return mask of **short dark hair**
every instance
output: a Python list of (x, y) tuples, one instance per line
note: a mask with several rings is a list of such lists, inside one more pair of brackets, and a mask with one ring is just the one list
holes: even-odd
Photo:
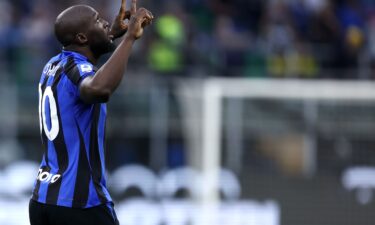
[(80, 32), (84, 32), (89, 24), (89, 20), (95, 11), (92, 7), (85, 5), (76, 5), (66, 9), (57, 16), (54, 26), (55, 35), (57, 39), (64, 47), (73, 44), (75, 40), (75, 36)]

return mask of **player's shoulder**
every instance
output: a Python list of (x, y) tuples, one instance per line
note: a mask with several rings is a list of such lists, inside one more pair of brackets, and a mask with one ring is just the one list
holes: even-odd
[(73, 71), (75, 72), (79, 72), (79, 73), (81, 76), (88, 73), (92, 73), (96, 71), (96, 69), (94, 65), (88, 61), (88, 59), (80, 54), (75, 52), (69, 52), (69, 57), (67, 64), (67, 66), (72, 67)]
[(91, 63), (89, 62), (87, 58), (80, 54), (75, 52), (69, 52), (65, 51), (63, 53), (65, 57), (64, 73), (69, 79), (73, 84), (78, 85), (85, 77), (90, 76), (95, 74), (96, 70), (95, 66)]
[(75, 65), (78, 71), (81, 76), (85, 74), (95, 73), (93, 72), (95, 72), (95, 68), (90, 62), (86, 61), (77, 61)]
[(60, 54), (59, 54), (55, 56), (50, 59), (45, 65), (43, 69), (43, 74), (46, 74), (54, 67), (60, 62), (60, 58), (61, 58)]

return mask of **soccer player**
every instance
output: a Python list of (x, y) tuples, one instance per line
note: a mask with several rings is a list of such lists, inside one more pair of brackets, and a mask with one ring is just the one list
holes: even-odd
[[(118, 223), (113, 207), (113, 203), (106, 187), (104, 145), (106, 113), (106, 103), (121, 81), (125, 71), (133, 43), (142, 36), (144, 28), (152, 22), (153, 16), (150, 11), (143, 8), (136, 9), (136, 0), (132, 0), (130, 11), (126, 11), (126, 0), (122, 0), (121, 7), (119, 13), (111, 26), (95, 9), (85, 5), (77, 5), (64, 10), (56, 19), (54, 28), (56, 37), (63, 46), (62, 52), (50, 60), (43, 70), (39, 84), (39, 110), (40, 130), (42, 142), (45, 151), (35, 183), (29, 206), (29, 214), (31, 225), (112, 225)], [(111, 51), (115, 51), (104, 65), (99, 70), (95, 66), (100, 56)], [(113, 39), (124, 37), (116, 48)]]

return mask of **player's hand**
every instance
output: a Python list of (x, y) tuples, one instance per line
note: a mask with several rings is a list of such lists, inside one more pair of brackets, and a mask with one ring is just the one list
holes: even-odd
[(144, 27), (145, 27), (151, 24), (154, 17), (150, 11), (144, 8), (139, 8), (137, 11), (136, 6), (136, 0), (132, 0), (131, 15), (131, 17), (128, 26), (128, 35), (130, 35), (134, 38), (136, 39), (140, 38), (143, 34)]
[(127, 19), (129, 20), (131, 16), (131, 12), (126, 10), (126, 0), (121, 0), (121, 6), (118, 14), (114, 20), (111, 27), (110, 32), (114, 39), (116, 39), (122, 36), (126, 33), (128, 29), (128, 25), (125, 20)]

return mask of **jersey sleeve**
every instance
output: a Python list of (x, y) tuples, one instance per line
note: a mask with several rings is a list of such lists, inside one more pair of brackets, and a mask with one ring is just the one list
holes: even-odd
[(76, 63), (72, 65), (67, 65), (73, 68), (66, 68), (66, 74), (71, 81), (74, 85), (78, 86), (83, 79), (89, 76), (91, 76), (95, 74), (96, 70), (95, 70), (93, 65), (87, 62), (83, 62), (79, 63)]
[(64, 70), (67, 77), (70, 81), (65, 85), (68, 90), (69, 91), (75, 95), (79, 96), (79, 85), (86, 77), (95, 75), (96, 71), (96, 69), (91, 63), (87, 62), (75, 62), (69, 61), (65, 66)]

